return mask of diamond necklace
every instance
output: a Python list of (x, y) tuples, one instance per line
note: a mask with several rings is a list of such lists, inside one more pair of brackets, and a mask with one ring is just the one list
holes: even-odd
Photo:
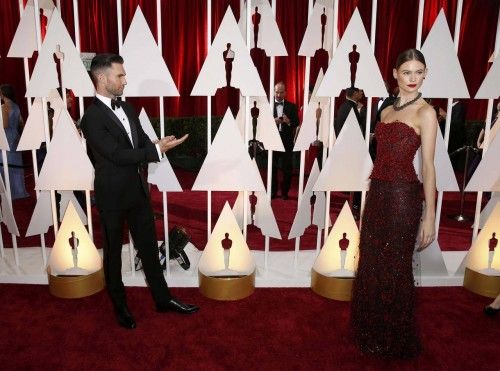
[(397, 97), (393, 103), (393, 109), (396, 111), (400, 111), (410, 105), (417, 101), (423, 95), (419, 92), (415, 98), (409, 101), (408, 101), (402, 105), (398, 105), (400, 101), (400, 97)]

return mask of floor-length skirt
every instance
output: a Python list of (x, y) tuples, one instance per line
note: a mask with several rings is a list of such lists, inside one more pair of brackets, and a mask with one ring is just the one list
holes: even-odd
[(419, 353), (420, 347), (415, 319), (415, 291), (412, 264), (415, 246), (422, 210), (422, 183), (397, 182), (372, 179), (365, 206), (361, 228), (359, 264), (353, 291), (351, 320), (354, 340), (363, 352), (376, 354), (382, 356), (404, 358), (414, 357)]

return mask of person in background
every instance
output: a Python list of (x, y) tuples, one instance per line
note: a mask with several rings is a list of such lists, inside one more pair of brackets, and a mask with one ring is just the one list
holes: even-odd
[[(16, 150), (24, 124), (19, 107), (16, 102), (15, 93), (12, 85), (4, 84), (0, 86), (0, 96), (2, 103), (1, 107), (3, 120), (3, 126), (7, 140), (10, 149), (7, 153), (8, 170), (10, 183), (10, 188), (12, 200), (24, 198), (28, 197), (29, 195), (25, 188), (24, 169), (22, 152)], [(3, 163), (1, 164), (1, 172), (5, 183)]]

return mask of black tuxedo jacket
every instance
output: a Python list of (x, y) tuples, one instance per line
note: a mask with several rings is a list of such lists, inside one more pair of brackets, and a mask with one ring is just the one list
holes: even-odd
[(339, 134), (351, 110), (354, 110), (355, 115), (359, 125), (364, 136), (365, 131), (366, 123), (361, 120), (360, 114), (358, 110), (357, 105), (355, 102), (346, 99), (346, 101), (340, 105), (337, 113), (337, 117), (334, 123), (334, 127), (336, 138)]
[(81, 127), (93, 156), (95, 171), (94, 187), (97, 207), (101, 210), (120, 210), (132, 207), (149, 195), (147, 183), (139, 171), (142, 164), (149, 162), (159, 161), (158, 154), (155, 146), (144, 132), (142, 128), (137, 114), (132, 106), (126, 102), (122, 102), (122, 107), (129, 120), (133, 142), (133, 146), (124, 127), (112, 110), (96, 97), (87, 109), (81, 121)]
[[(284, 99), (283, 104), (283, 112), (290, 120), (290, 125), (284, 124), (282, 126), (282, 131), (281, 129), (280, 134), (285, 150), (285, 151), (289, 152), (293, 151), (295, 132), (296, 129), (299, 125), (298, 110), (296, 105)], [(274, 104), (273, 115), (276, 119), (277, 115), (276, 102)]]

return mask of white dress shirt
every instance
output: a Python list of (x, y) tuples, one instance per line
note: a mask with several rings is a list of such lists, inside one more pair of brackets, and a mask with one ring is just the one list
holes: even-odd
[[(284, 100), (281, 101), (281, 102), (275, 99), (275, 104), (281, 103), (279, 104), (281, 105), (276, 105), (276, 111), (277, 117), (281, 118), (283, 115), (284, 104)], [(278, 130), (281, 131), (282, 129), (282, 125), (280, 122), (278, 125)]]
[[(112, 110), (115, 115), (120, 121), (125, 129), (128, 136), (133, 147), (134, 147), (131, 131), (130, 123), (127, 116), (122, 107), (116, 107), (113, 111), (111, 104), (111, 98), (103, 96), (97, 93), (96, 94), (96, 98), (97, 98)], [(158, 144), (155, 144), (156, 149), (158, 154), (158, 159), (162, 159), (162, 154)]]

